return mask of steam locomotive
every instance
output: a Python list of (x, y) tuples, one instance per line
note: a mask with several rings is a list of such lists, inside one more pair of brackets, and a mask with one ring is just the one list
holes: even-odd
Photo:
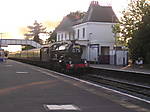
[(38, 49), (25, 50), (23, 51), (12, 53), (9, 54), (9, 58), (18, 59), (26, 60), (30, 61), (39, 62), (45, 62), (45, 64), (50, 64), (52, 69), (53, 68), (54, 68), (58, 70), (69, 71), (75, 71), (82, 70), (86, 70), (88, 67), (89, 66), (87, 61), (81, 58), (83, 52), (82, 50), (82, 46), (74, 41), (70, 42), (60, 42), (54, 43), (47, 47), (45, 47)]

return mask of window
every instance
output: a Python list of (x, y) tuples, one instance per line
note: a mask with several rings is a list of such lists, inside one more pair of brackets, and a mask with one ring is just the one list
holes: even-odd
[(78, 28), (77, 33), (77, 38), (79, 39), (80, 30)]
[(66, 50), (68, 45), (69, 44), (66, 44), (59, 46), (60, 47), (56, 50)]
[(61, 40), (63, 40), (63, 34), (61, 34)]
[(67, 34), (65, 32), (65, 40), (67, 40)]
[(71, 33), (69, 31), (69, 40), (71, 40)]
[(76, 36), (76, 30), (74, 30), (73, 37), (74, 40)]
[(60, 41), (60, 35), (58, 35), (57, 41)]
[(83, 39), (85, 36), (85, 28), (83, 28)]

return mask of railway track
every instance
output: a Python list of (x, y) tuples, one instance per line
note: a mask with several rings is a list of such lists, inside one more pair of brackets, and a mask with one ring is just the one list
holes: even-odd
[(114, 88), (128, 92), (132, 93), (131, 92), (134, 94), (135, 92), (136, 94), (141, 96), (142, 95), (144, 97), (150, 98), (150, 86), (139, 84), (134, 83), (121, 80), (119, 80), (111, 78), (98, 75), (92, 74), (87, 74), (85, 78), (84, 76), (83, 79), (94, 82), (100, 84), (104, 84), (102, 85), (108, 86), (112, 88)]

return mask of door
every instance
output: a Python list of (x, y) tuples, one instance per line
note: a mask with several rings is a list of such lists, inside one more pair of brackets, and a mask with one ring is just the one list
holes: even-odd
[(109, 46), (102, 46), (101, 49), (101, 54), (99, 58), (101, 59), (99, 59), (101, 64), (109, 64), (110, 60), (110, 55), (109, 54), (110, 50)]
[(98, 57), (99, 45), (90, 45), (90, 55), (89, 53), (90, 56), (89, 57), (90, 61), (95, 61), (93, 62), (98, 61)]

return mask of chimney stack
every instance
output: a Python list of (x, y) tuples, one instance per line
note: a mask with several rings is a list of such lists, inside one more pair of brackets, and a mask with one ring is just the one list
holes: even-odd
[(99, 5), (98, 1), (91, 1), (91, 6), (99, 6)]

